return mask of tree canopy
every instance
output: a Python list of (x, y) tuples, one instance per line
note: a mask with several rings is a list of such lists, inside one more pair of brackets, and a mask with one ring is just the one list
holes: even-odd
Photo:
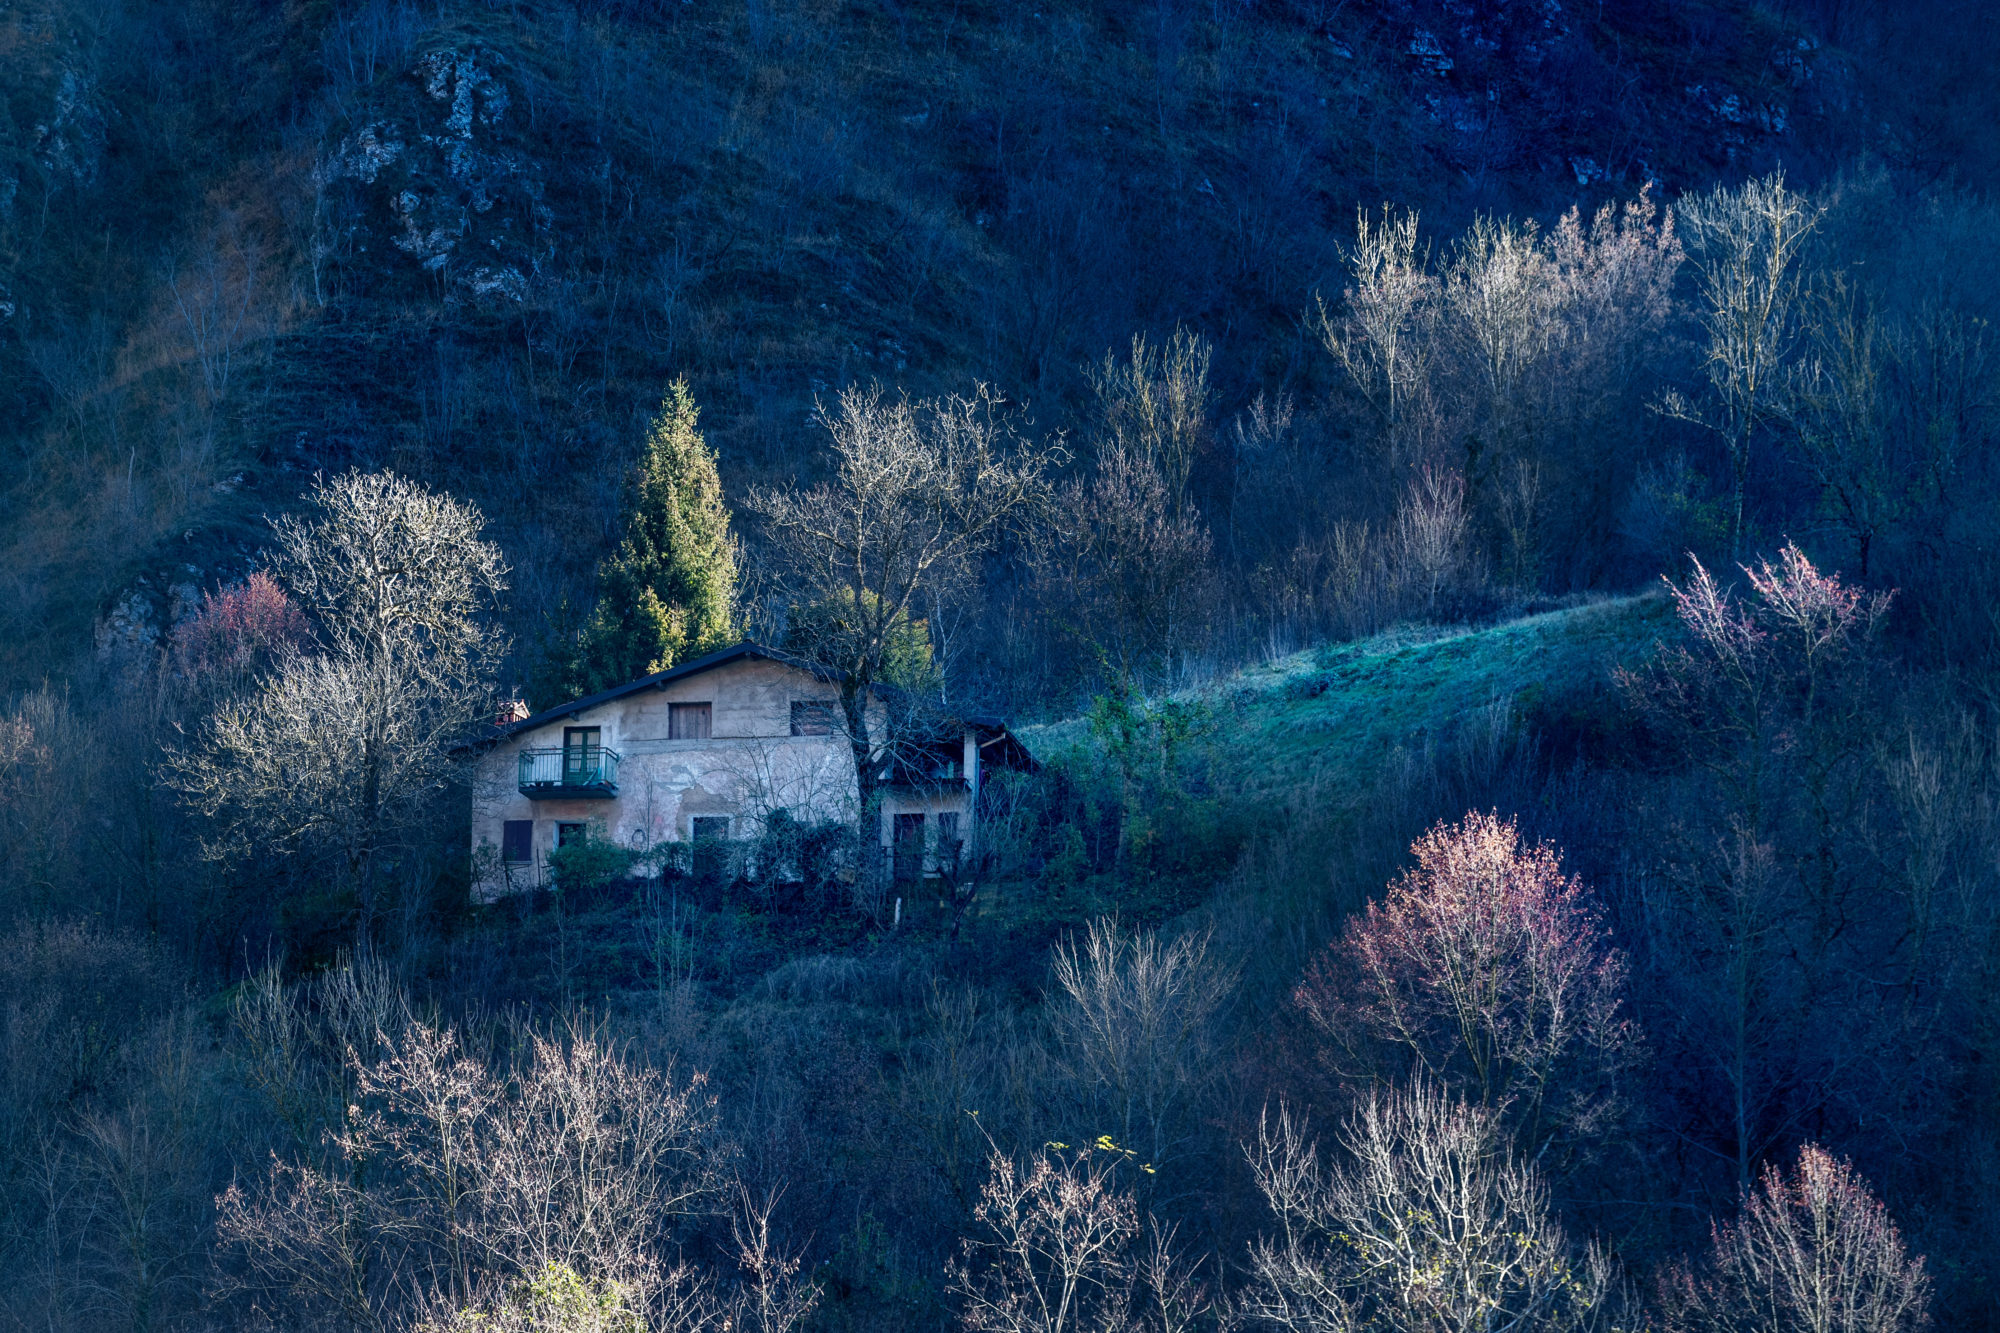
[(616, 552), (598, 566), (596, 603), (587, 620), (563, 632), (534, 684), (538, 704), (549, 705), (609, 688), (727, 645), (735, 634), (736, 548), (713, 454), (698, 429), (698, 410), (685, 378), (675, 381), (651, 425), (623, 518), (623, 532)]

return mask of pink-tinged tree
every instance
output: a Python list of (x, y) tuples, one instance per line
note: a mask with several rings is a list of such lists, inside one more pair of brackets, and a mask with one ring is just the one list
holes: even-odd
[(1639, 1033), (1623, 1014), (1625, 957), (1609, 943), (1601, 912), (1582, 882), (1563, 873), (1559, 853), (1545, 844), (1524, 846), (1514, 821), (1475, 812), (1457, 824), (1439, 824), (1411, 847), (1417, 863), (1351, 923), (1300, 984), (1294, 999), (1327, 1040), (1325, 1054), (1344, 1073), (1392, 1078), (1416, 1066), (1431, 1080), (1500, 1117), (1530, 1158), (1562, 1139), (1562, 1154), (1582, 1153), (1622, 1117), (1626, 1103), (1620, 1080), (1639, 1058)]
[(204, 693), (229, 690), (240, 686), (307, 642), (311, 630), (305, 616), (269, 575), (259, 569), (243, 583), (206, 594), (199, 610), (175, 631), (171, 667), (189, 690)]
[(1803, 760), (1806, 781), (1825, 786), (1836, 764), (1866, 743), (1852, 725), (1863, 698), (1874, 641), (1893, 594), (1863, 590), (1817, 568), (1795, 544), (1786, 543), (1775, 563), (1767, 559), (1742, 567), (1751, 595), (1740, 599), (1697, 561), (1685, 585), (1665, 581), (1685, 637), (1642, 670), (1620, 675), (1629, 695), (1662, 736), (1724, 785), (1731, 804), (1758, 826), (1764, 817), (1774, 751)]
[(1808, 1143), (1791, 1173), (1767, 1165), (1757, 1190), (1747, 1195), (1738, 1220), (1713, 1229), (1710, 1251), (1699, 1267), (1677, 1266), (1661, 1284), (1661, 1305), (1667, 1327), (1677, 1333), (1905, 1333), (1927, 1327), (1931, 1287), (1923, 1257), (1911, 1257), (1886, 1208), (1849, 1164)]
[(1767, 1155), (1840, 1117), (1916, 1129), (1911, 1097), (1925, 1097), (1922, 1050), (1937, 1031), (1933, 1002), (1890, 1004), (1874, 979), (1909, 974), (1899, 963), (1919, 937), (1893, 887), (1883, 882), (1876, 637), (1891, 595), (1853, 587), (1788, 543), (1776, 557), (1742, 567), (1746, 589), (1727, 588), (1697, 562), (1685, 584), (1667, 584), (1684, 634), (1646, 666), (1621, 678), (1634, 706), (1675, 766), (1652, 805), (1654, 863), (1640, 866), (1637, 881), (1660, 886), (1634, 903), (1634, 926), (1660, 1007), (1649, 1029), (1671, 1055), (1662, 1060), (1691, 1141), (1733, 1166), (1738, 1189), (1748, 1190)]

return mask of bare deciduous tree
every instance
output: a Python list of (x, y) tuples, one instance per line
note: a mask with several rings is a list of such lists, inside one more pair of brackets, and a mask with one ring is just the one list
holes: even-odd
[(1156, 347), (1142, 335), (1134, 335), (1129, 360), (1121, 361), (1108, 352), (1100, 366), (1090, 372), (1090, 381), (1097, 398), (1101, 453), (1117, 453), (1133, 464), (1149, 467), (1162, 480), (1169, 513), (1175, 521), (1184, 520), (1192, 503), (1189, 485), (1199, 453), (1208, 445), (1211, 390), (1208, 377), (1214, 346), (1204, 337), (1178, 328), (1164, 347)]
[(1024, 1171), (1004, 1154), (995, 1154), (974, 1218), (990, 1232), (991, 1240), (967, 1243), (968, 1261), (990, 1257), (976, 1273), (969, 1263), (953, 1266), (950, 1275), (951, 1289), (965, 1300), (963, 1327), (983, 1333), (1120, 1333), (1129, 1326), (1131, 1305), (1129, 1245), (1140, 1229), (1132, 1199), (1116, 1189), (1112, 1176), (1116, 1154), (1069, 1153), (1051, 1147), (1036, 1155)]
[(1098, 920), (1081, 940), (1057, 945), (1052, 966), (1058, 991), (1048, 1015), (1058, 1043), (1058, 1058), (1081, 1103), (1077, 1113), (1093, 1120), (1075, 1128), (1111, 1135), (1120, 1146), (1139, 1153), (1144, 1166), (1156, 1171), (1187, 1151), (1204, 1095), (1220, 1075), (1218, 1018), (1233, 992), (1234, 978), (1211, 954), (1206, 933), (1168, 940), (1152, 933), (1126, 935), (1113, 921)]
[(1413, 211), (1396, 212), (1385, 204), (1379, 223), (1357, 209), (1356, 241), (1347, 253), (1354, 280), (1345, 293), (1346, 319), (1337, 322), (1321, 302), (1316, 321), (1321, 340), (1392, 432), (1401, 425), (1427, 374), (1429, 348), (1424, 335), (1427, 322), (1433, 318), (1438, 279), (1430, 272), (1428, 251), (1417, 243), (1418, 215)]
[(819, 1291), (813, 1283), (797, 1280), (802, 1261), (797, 1254), (785, 1252), (771, 1234), (771, 1222), (779, 1197), (777, 1191), (758, 1199), (739, 1183), (736, 1210), (731, 1223), (734, 1256), (741, 1274), (724, 1328), (732, 1333), (788, 1333), (806, 1320), (817, 1306)]
[(1662, 652), (1648, 669), (1621, 677), (1633, 701), (1692, 759), (1727, 784), (1731, 801), (1753, 830), (1762, 828), (1767, 770), (1776, 748), (1808, 760), (1808, 784), (1823, 788), (1827, 769), (1858, 749), (1863, 738), (1852, 724), (1877, 632), (1891, 602), (1891, 594), (1865, 591), (1817, 568), (1795, 544), (1787, 543), (1776, 560), (1743, 567), (1752, 596), (1739, 599), (1696, 560), (1686, 585), (1667, 584), (1687, 635), (1686, 642)]
[(1564, 294), (1555, 262), (1534, 224), (1480, 216), (1458, 241), (1444, 270), (1441, 299), (1452, 329), (1461, 340), (1480, 396), (1485, 401), (1488, 440), (1477, 447), (1491, 447), (1495, 457), (1519, 455), (1527, 422), (1527, 380), (1565, 335), (1561, 306)]
[(482, 615), (493, 595), (505, 588), (506, 569), (498, 548), (479, 537), (485, 521), (477, 508), (394, 474), (350, 472), (318, 482), (306, 496), (312, 510), (307, 517), (287, 514), (275, 522), (274, 572), (292, 595), (315, 619), (333, 650), (361, 657), (398, 659), (413, 673), (415, 684), (446, 694), (504, 649), (504, 643)]
[(1791, 1173), (1768, 1165), (1756, 1190), (1744, 1197), (1742, 1213), (1734, 1223), (1713, 1228), (1711, 1250), (1699, 1268), (1680, 1265), (1661, 1283), (1662, 1304), (1669, 1329), (1691, 1333), (1907, 1333), (1927, 1326), (1931, 1283), (1922, 1257), (1912, 1258), (1887, 1210), (1850, 1164), (1808, 1143)]
[(277, 520), (275, 569), (317, 625), (317, 651), (291, 651), (255, 692), (221, 704), (201, 732), (199, 745), (169, 758), (168, 777), (200, 812), (217, 820), (209, 850), (229, 857), (257, 848), (334, 851), (359, 900), (364, 933), (373, 914), (380, 855), (455, 770), (455, 750), (487, 715), (488, 677), (506, 642), (482, 614), (506, 573), (497, 548), (478, 537), (483, 521), (477, 509), (390, 474), (349, 472), (308, 492), (312, 515)]
[(1299, 1333), (1359, 1333), (1363, 1329), (1413, 1333), (1491, 1333), (1593, 1328), (1611, 1293), (1610, 1267), (1594, 1250), (1579, 1255), (1551, 1215), (1537, 1172), (1514, 1159), (1497, 1119), (1421, 1082), (1414, 1089), (1373, 1096), (1349, 1123), (1342, 1138), (1349, 1160), (1328, 1169), (1302, 1127), (1281, 1111), (1275, 1126), (1266, 1119), (1248, 1155), (1256, 1180), (1279, 1222), (1279, 1234), (1251, 1246), (1251, 1283), (1241, 1313)]
[(1140, 1255), (1131, 1253), (1142, 1228), (1132, 1196), (1118, 1189), (1115, 1174), (1128, 1155), (1103, 1145), (1077, 1150), (1049, 1143), (1022, 1169), (1007, 1155), (996, 1152), (974, 1216), (987, 1238), (965, 1241), (965, 1257), (948, 1268), (949, 1289), (963, 1301), (962, 1326), (972, 1333), (1182, 1333), (1209, 1312), (1209, 1299), (1190, 1266), (1174, 1251), (1173, 1236), (1148, 1218), (1149, 1243)]
[(1956, 504), (1955, 485), (1967, 447), (1986, 434), (1990, 401), (1989, 349), (1982, 323), (1948, 307), (1930, 305), (1906, 320), (1885, 319), (1875, 294), (1843, 273), (1826, 280), (1806, 306), (1805, 353), (1791, 367), (1783, 411), (1799, 456), (1819, 491), (1822, 510), (1850, 539), (1857, 576), (1868, 579), (1881, 539), (1902, 535), (1916, 523), (1942, 520)]
[(1146, 668), (1165, 662), (1185, 640), (1208, 591), (1210, 536), (1193, 507), (1177, 503), (1164, 476), (1149, 459), (1114, 446), (1100, 453), (1093, 477), (1067, 484), (1034, 535), (1033, 564), (1054, 621), (1088, 648), (1106, 653), (1124, 680), (1134, 680)]
[(1736, 187), (1720, 186), (1705, 195), (1683, 197), (1676, 205), (1682, 233), (1701, 280), (1697, 316), (1705, 335), (1703, 362), (1710, 392), (1708, 404), (1698, 406), (1671, 392), (1661, 401), (1663, 411), (1715, 431), (1725, 443), (1731, 467), (1731, 552), (1740, 556), (1745, 538), (1744, 504), (1752, 452), (1759, 434), (1782, 408), (1788, 363), (1799, 337), (1803, 278), (1798, 261), (1824, 210), (1786, 185), (1781, 171)]
[(1690, 1085), (1689, 1123), (1707, 1119), (1708, 1147), (1733, 1166), (1738, 1187), (1747, 1192), (1764, 1157), (1837, 1099), (1914, 1109), (1888, 1092), (1904, 1082), (1891, 1077), (1924, 1033), (1926, 1005), (1882, 1005), (1878, 989), (1895, 970), (1884, 966), (1916, 937), (1896, 923), (1895, 901), (1869, 898), (1875, 858), (1868, 783), (1874, 775), (1876, 634), (1890, 601), (1819, 570), (1789, 543), (1774, 560), (1743, 568), (1750, 588), (1740, 597), (1697, 563), (1685, 585), (1670, 585), (1685, 637), (1623, 682), (1648, 724), (1694, 774), (1656, 861), (1674, 891), (1646, 895), (1641, 916), (1650, 966), (1672, 998), (1654, 1026)]
[(908, 647), (913, 625), (962, 593), (979, 560), (1040, 505), (1053, 450), (1021, 441), (1000, 415), (1004, 400), (983, 385), (971, 396), (918, 401), (888, 398), (878, 389), (849, 388), (818, 419), (833, 439), (834, 479), (810, 489), (753, 491), (747, 506), (762, 517), (779, 584), (802, 612), (818, 607), (797, 647), (838, 682), (843, 724), (854, 756), (864, 830), (877, 818), (879, 774), (895, 738), (872, 734), (870, 712), (879, 702), (877, 685), (895, 685), (893, 663)]
[(1876, 537), (1892, 522), (1908, 490), (1895, 472), (1885, 379), (1886, 348), (1878, 317), (1861, 295), (1836, 276), (1814, 302), (1809, 356), (1794, 366), (1786, 404), (1800, 454), (1820, 490), (1822, 503), (1853, 542), (1858, 575), (1866, 579)]
[(1466, 507), (1466, 487), (1462, 473), (1425, 464), (1408, 485), (1405, 497), (1397, 512), (1395, 528), (1399, 581), (1422, 596), (1425, 614), (1435, 614), (1441, 594), (1467, 579), (1469, 570), (1468, 533), (1470, 519)]

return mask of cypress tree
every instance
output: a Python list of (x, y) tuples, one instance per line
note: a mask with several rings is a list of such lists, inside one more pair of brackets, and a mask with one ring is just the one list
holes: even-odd
[(685, 378), (676, 381), (651, 425), (617, 552), (597, 568), (597, 605), (578, 638), (578, 668), (573, 677), (584, 694), (610, 688), (729, 644), (734, 638), (735, 547), (714, 456), (697, 429), (698, 411)]

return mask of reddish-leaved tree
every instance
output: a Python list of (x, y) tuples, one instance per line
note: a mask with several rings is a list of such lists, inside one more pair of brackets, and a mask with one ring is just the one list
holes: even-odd
[(1416, 864), (1352, 922), (1296, 989), (1295, 1001), (1327, 1039), (1326, 1055), (1346, 1074), (1388, 1079), (1418, 1066), (1428, 1078), (1500, 1116), (1532, 1159), (1561, 1138), (1561, 1156), (1581, 1155), (1624, 1114), (1621, 1076), (1639, 1058), (1639, 1033), (1621, 1012), (1626, 970), (1623, 954), (1609, 944), (1600, 911), (1579, 879), (1563, 874), (1559, 853), (1545, 844), (1524, 846), (1514, 821), (1475, 812), (1456, 825), (1439, 824), (1412, 846)]

